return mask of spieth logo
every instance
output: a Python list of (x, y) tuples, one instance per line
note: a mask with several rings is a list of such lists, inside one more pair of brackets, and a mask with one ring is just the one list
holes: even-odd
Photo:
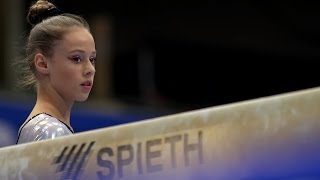
[(58, 173), (62, 173), (61, 178), (61, 179), (65, 180), (70, 179), (74, 180), (79, 179), (80, 176), (83, 171), (89, 157), (92, 153), (93, 150), (91, 150), (93, 146), (96, 143), (93, 140), (90, 144), (84, 143), (80, 145), (73, 145), (72, 147), (66, 146), (62, 151), (58, 157), (54, 158), (53, 163), (58, 165), (56, 171)]

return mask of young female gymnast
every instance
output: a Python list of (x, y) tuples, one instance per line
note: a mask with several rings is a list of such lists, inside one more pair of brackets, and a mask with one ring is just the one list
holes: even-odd
[(18, 133), (17, 144), (48, 139), (53, 139), (62, 136), (69, 135), (74, 133), (70, 123), (70, 116), (73, 105), (75, 101), (85, 101), (88, 97), (93, 85), (95, 71), (96, 55), (95, 42), (90, 30), (88, 23), (85, 19), (77, 15), (65, 13), (61, 13), (55, 5), (45, 0), (39, 0), (31, 5), (27, 16), (27, 20), (32, 26), (26, 44), (26, 54), (25, 58), (18, 62), (27, 74), (23, 76), (25, 85), (31, 85), (35, 87), (37, 95), (35, 105), (26, 120), (21, 126)]

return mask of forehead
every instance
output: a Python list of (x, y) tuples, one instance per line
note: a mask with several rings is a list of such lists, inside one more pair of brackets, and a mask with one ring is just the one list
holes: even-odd
[(87, 51), (95, 51), (95, 44), (94, 39), (90, 32), (86, 29), (82, 27), (72, 27), (64, 34), (61, 40), (57, 42), (56, 47), (56, 49), (63, 51), (71, 51), (77, 49)]

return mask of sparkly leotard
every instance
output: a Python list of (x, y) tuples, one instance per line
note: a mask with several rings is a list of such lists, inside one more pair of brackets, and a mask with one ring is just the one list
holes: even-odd
[(74, 133), (73, 129), (61, 121), (54, 117), (48, 114), (44, 113), (39, 113), (31, 118), (25, 123), (20, 127), (16, 144), (18, 144), (49, 139), (53, 139), (62, 136), (69, 135)]

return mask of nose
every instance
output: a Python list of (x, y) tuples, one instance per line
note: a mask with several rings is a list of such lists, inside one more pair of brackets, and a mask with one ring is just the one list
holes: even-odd
[(84, 62), (84, 75), (87, 76), (93, 76), (95, 73), (95, 65), (90, 62), (92, 61), (88, 60), (87, 60), (85, 64)]

